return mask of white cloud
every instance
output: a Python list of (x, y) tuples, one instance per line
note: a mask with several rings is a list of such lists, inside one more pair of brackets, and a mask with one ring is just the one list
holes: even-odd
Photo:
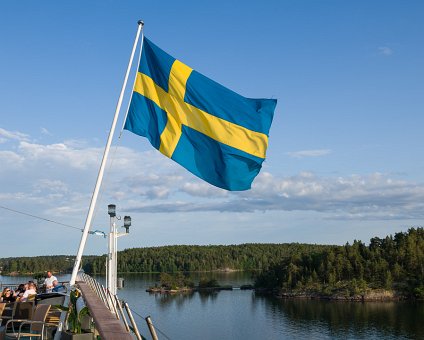
[(50, 167), (59, 165), (74, 168), (85, 169), (91, 166), (98, 164), (102, 153), (102, 148), (92, 148), (78, 149), (63, 143), (60, 143), (45, 145), (21, 141), (19, 147), (22, 156), (29, 161), (34, 162), (40, 162)]
[[(115, 186), (115, 188), (125, 189), (126, 196), (133, 195), (138, 198), (145, 197), (151, 200), (158, 199), (165, 199), (175, 192), (183, 180), (183, 176), (173, 173), (152, 173), (150, 169), (147, 173), (144, 169), (126, 177), (117, 179)], [(121, 173), (121, 175), (125, 173)]]
[(304, 150), (291, 152), (287, 152), (287, 155), (294, 158), (316, 157), (319, 157), (327, 155), (331, 153), (332, 151), (328, 149), (318, 149), (314, 150)]
[(29, 136), (26, 134), (21, 132), (15, 131), (10, 131), (0, 128), (0, 144), (10, 140), (15, 141), (25, 141), (29, 140)]
[(228, 196), (228, 192), (222, 189), (213, 186), (205, 182), (198, 180), (200, 181), (192, 182), (185, 182), (182, 186), (180, 190), (192, 196), (199, 197), (204, 197), (208, 198), (217, 197), (224, 197)]
[[(324, 213), (327, 219), (415, 219), (424, 217), (424, 185), (400, 180), (380, 173), (334, 177), (322, 177), (309, 172), (302, 172), (296, 175), (287, 177), (277, 177), (263, 170), (253, 183), (252, 190), (243, 192), (230, 192), (216, 188), (198, 179), (178, 165), (156, 151), (140, 152), (124, 147), (113, 148), (102, 189), (103, 197), (116, 199), (120, 205), (129, 211), (166, 213), (179, 212), (212, 212), (303, 211)], [(0, 183), (2, 194), (0, 198), (21, 204), (35, 204), (46, 213), (66, 219), (68, 215), (85, 214), (91, 195), (103, 151), (102, 148), (90, 147), (87, 142), (73, 141), (42, 145), (18, 139), (14, 139), (16, 145), (10, 145), (14, 150), (0, 151), (1, 172)], [(304, 150), (296, 153), (299, 157), (315, 156), (329, 154), (330, 150)]]
[(273, 211), (312, 211), (326, 214), (326, 218), (333, 219), (345, 218), (350, 219), (411, 219), (424, 218), (424, 185), (392, 179), (382, 174), (377, 173), (366, 176), (355, 175), (344, 177), (319, 177), (309, 173), (301, 173), (295, 176), (279, 178), (265, 172), (257, 178), (251, 191), (232, 193), (223, 200), (205, 200), (193, 202), (181, 202), (153, 204), (133, 205), (132, 211), (147, 212), (184, 212), (205, 211), (238, 212)]
[(43, 135), (52, 136), (52, 135), (46, 128), (42, 127), (41, 128), (41, 132)]
[(167, 187), (163, 186), (155, 186), (151, 188), (147, 190), (146, 189), (145, 195), (147, 198), (152, 199), (165, 199), (169, 197), (170, 191)]
[(21, 192), (17, 191), (15, 192), (1, 192), (0, 195), (0, 200), (4, 202), (17, 202), (25, 200), (27, 200), (30, 198), (27, 192)]
[(380, 55), (389, 56), (393, 54), (393, 50), (390, 48), (386, 46), (380, 46), (379, 48), (378, 46), (378, 51)]
[(40, 179), (33, 185), (34, 189), (38, 192), (48, 191), (53, 192), (57, 192), (64, 193), (68, 192), (68, 185), (62, 181), (61, 180), (41, 179)]
[(19, 168), (22, 164), (24, 160), (24, 157), (13, 151), (9, 151), (8, 150), (4, 151), (0, 151), (0, 164), (2, 165), (0, 168), (0, 172), (1, 172), (8, 168), (15, 168), (13, 169)]
[(0, 137), (3, 137), (2, 140), (12, 140), (25, 141), (29, 140), (29, 136), (26, 134), (20, 132), (14, 131), (9, 131), (2, 128), (0, 128)]

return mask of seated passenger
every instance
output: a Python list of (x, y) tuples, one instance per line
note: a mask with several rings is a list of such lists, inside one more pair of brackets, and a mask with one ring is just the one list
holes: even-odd
[(22, 302), (28, 301), (29, 297), (29, 296), (37, 294), (35, 284), (33, 282), (29, 282), (28, 284), (28, 288), (23, 295), (20, 300)]
[(0, 302), (14, 302), (16, 299), (13, 292), (10, 288), (6, 287), (4, 289), (0, 298)]
[(66, 292), (66, 287), (58, 282), (58, 280), (54, 280), (53, 283), (53, 287), (52, 292)]
[(34, 286), (34, 290), (35, 288), (36, 293), (38, 293), (38, 289), (37, 285), (34, 281), (30, 280), (29, 279), (28, 284), (31, 284), (31, 282)]
[(25, 291), (27, 287), (25, 287), (25, 284), (20, 284), (16, 290), (14, 292), (14, 296), (17, 298), (22, 296)]

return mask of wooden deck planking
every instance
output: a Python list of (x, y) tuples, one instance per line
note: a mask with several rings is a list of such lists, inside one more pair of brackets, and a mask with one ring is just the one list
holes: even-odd
[(101, 336), (102, 340), (131, 340), (134, 338), (126, 330), (120, 320), (118, 320), (114, 314), (110, 312), (108, 308), (104, 304), (102, 300), (96, 295), (86, 283), (82, 281), (78, 281), (77, 284), (81, 290), (83, 297), (92, 317), (93, 317), (95, 323), (95, 327)]

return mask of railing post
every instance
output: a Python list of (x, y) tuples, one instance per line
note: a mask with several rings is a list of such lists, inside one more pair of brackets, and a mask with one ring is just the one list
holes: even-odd
[(118, 307), (118, 309), (121, 315), (122, 319), (123, 322), (128, 332), (129, 330), (130, 332), (130, 328), (124, 314), (121, 303), (117, 296), (118, 295), (115, 295), (115, 299)]
[(151, 320), (150, 316), (147, 316), (145, 319), (146, 321), (153, 340), (158, 340), (158, 339), (155, 329)]
[(103, 302), (104, 304), (105, 302), (103, 296), (99, 287), (100, 287), (100, 284), (96, 281), (94, 281), (95, 289), (96, 292), (98, 296)]
[(87, 275), (85, 275), (86, 283), (89, 285), (90, 289), (94, 291), (93, 282), (93, 278), (91, 276)]
[(103, 285), (101, 286), (104, 296), (105, 300), (105, 304), (108, 309), (111, 310), (111, 308), (108, 297), (106, 290), (106, 289)]
[(137, 326), (130, 310), (128, 303), (124, 302), (124, 306), (126, 311), (128, 315), (133, 328), (134, 333), (136, 336), (138, 340), (142, 340), (142, 338), (140, 334)]
[(103, 302), (104, 304), (105, 302), (103, 296), (103, 294), (101, 292), (101, 286), (99, 282), (95, 281), (95, 285), (97, 294), (99, 297)]
[(113, 295), (110, 291), (111, 290), (108, 290), (108, 294), (112, 304), (113, 310), (113, 311), (115, 315), (118, 320), (120, 319), (118, 313), (117, 309), (116, 308), (116, 301), (114, 301), (114, 296), (116, 297), (116, 295)]

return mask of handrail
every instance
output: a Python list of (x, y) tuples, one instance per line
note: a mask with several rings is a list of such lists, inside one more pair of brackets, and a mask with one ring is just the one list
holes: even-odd
[(124, 325), (128, 332), (130, 329), (130, 328), (127, 321), (124, 313), (122, 307), (122, 305), (117, 296), (115, 294), (116, 303), (118, 307), (118, 309), (121, 315)]
[[(128, 332), (131, 330), (137, 339), (140, 340), (145, 339), (139, 332), (137, 325), (132, 315), (132, 313), (128, 305), (125, 301), (120, 301), (117, 295), (113, 295), (110, 291), (93, 278), (85, 273), (80, 273), (78, 279), (77, 283), (81, 291), (87, 306), (92, 314), (90, 305), (91, 303), (87, 301), (86, 294), (95, 296), (98, 301), (97, 304), (101, 305), (103, 310), (107, 311), (109, 316), (114, 317), (114, 323), (118, 322), (124, 330)], [(149, 330), (154, 340), (158, 339), (152, 323), (149, 316), (149, 320), (146, 320)], [(132, 325), (130, 326), (128, 322), (127, 317)], [(94, 304), (94, 308), (99, 306)], [(109, 324), (110, 320), (105, 323)], [(124, 309), (127, 314), (125, 316)], [(96, 323), (96, 318), (93, 316)], [(87, 288), (90, 291), (86, 291)]]
[(89, 285), (84, 281), (77, 281), (76, 283), (82, 293), (85, 302), (94, 320), (96, 330), (98, 331), (102, 339), (107, 340), (132, 340), (132, 337), (122, 324), (116, 317), (106, 306), (94, 290), (91, 289)]

